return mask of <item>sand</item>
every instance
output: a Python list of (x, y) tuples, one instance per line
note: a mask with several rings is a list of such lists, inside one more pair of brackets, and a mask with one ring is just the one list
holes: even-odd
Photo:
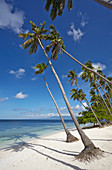
[[(37, 139), (33, 141), (28, 142), (23, 145), (21, 143), (12, 147), (11, 146), (8, 148), (0, 151), (0, 170), (74, 170), (72, 169), (81, 170), (112, 170), (112, 126), (107, 126), (109, 127), (102, 128), (98, 128), (84, 129), (85, 132), (91, 140), (92, 140), (96, 147), (98, 147), (104, 151), (105, 151), (104, 155), (105, 156), (97, 160), (98, 159), (96, 159), (90, 163), (89, 162), (85, 163), (80, 162), (74, 159), (76, 158), (76, 157), (79, 153), (84, 147), (81, 141), (81, 139), (77, 142), (71, 143), (67, 143), (65, 142), (66, 138), (66, 136), (64, 132), (59, 132), (59, 133)], [(72, 130), (71, 132), (72, 134), (80, 139), (78, 132), (76, 130)]]

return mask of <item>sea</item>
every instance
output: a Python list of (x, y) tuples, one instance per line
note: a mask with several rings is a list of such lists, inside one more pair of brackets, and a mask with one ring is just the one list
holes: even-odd
[[(27, 142), (32, 140), (37, 139), (41, 137), (46, 136), (51, 134), (56, 133), (60, 131), (64, 131), (63, 128), (61, 121), (62, 120), (46, 120), (40, 119), (42, 120), (0, 120), (0, 149), (1, 149), (12, 146), (19, 143), (20, 142)], [(75, 126), (72, 120), (65, 120), (66, 125), (68, 129), (72, 129), (76, 127)]]

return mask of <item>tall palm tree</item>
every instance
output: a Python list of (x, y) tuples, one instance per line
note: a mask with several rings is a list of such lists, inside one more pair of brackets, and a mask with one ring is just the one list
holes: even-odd
[[(70, 114), (77, 129), (81, 137), (81, 139), (85, 147), (83, 151), (81, 152), (77, 158), (78, 159), (83, 160), (85, 159), (85, 155), (87, 155), (86, 160), (87, 160), (91, 159), (90, 160), (96, 156), (100, 156), (102, 153), (102, 151), (100, 149), (96, 148), (92, 141), (89, 139), (80, 126), (73, 112), (69, 103), (63, 87), (57, 74), (47, 54), (42, 43), (42, 39), (44, 39), (47, 37), (43, 34), (44, 32), (44, 28), (45, 24), (43, 25), (42, 23), (42, 27), (39, 29), (38, 25), (37, 27), (33, 22), (30, 22), (32, 26), (32, 29), (33, 33), (23, 33), (18, 35), (21, 37), (23, 37), (23, 39), (30, 38), (23, 43), (23, 49), (25, 45), (25, 47), (29, 47), (32, 48), (32, 44), (36, 45), (36, 42), (38, 42), (44, 53), (47, 59), (53, 73), (57, 81), (61, 91), (67, 107)], [(29, 43), (29, 41), (33, 36), (34, 41), (31, 42), (33, 43)], [(88, 154), (89, 150), (91, 153), (91, 155)], [(37, 40), (35, 43), (35, 39)], [(33, 50), (32, 53), (34, 52)]]
[(48, 66), (44, 64), (46, 63), (40, 63), (42, 64), (38, 64), (33, 68), (36, 69), (35, 74), (38, 75), (36, 74), (41, 74), (42, 73), (43, 74), (43, 78), (48, 91), (54, 103), (58, 113), (62, 122), (66, 135), (67, 135), (66, 142), (73, 142), (79, 140), (71, 134), (67, 128), (64, 121), (59, 108), (52, 94), (50, 89), (49, 88), (46, 80), (45, 77), (44, 71), (47, 67)]
[(82, 88), (81, 90), (78, 84), (77, 76), (75, 72), (75, 70), (72, 70), (68, 72), (70, 73), (66, 76), (71, 79), (68, 80), (73, 82), (70, 84), (73, 85), (74, 83), (75, 82), (79, 90), (79, 94), (82, 98), (83, 96), (83, 98), (86, 102), (88, 106), (89, 106), (97, 121), (99, 125), (100, 128), (102, 126), (96, 115), (89, 102), (86, 97), (86, 94), (83, 93)]
[(45, 39), (50, 41), (50, 44), (46, 46), (46, 51), (48, 52), (51, 48), (52, 50), (52, 60), (53, 58), (56, 62), (57, 58), (59, 52), (59, 56), (61, 54), (61, 50), (65, 53), (76, 62), (86, 69), (90, 72), (95, 73), (93, 74), (97, 75), (107, 82), (111, 85), (112, 85), (112, 82), (108, 80), (108, 79), (104, 77), (100, 74), (97, 72), (95, 72), (95, 70), (90, 68), (83, 64), (71, 55), (65, 50), (65, 47), (63, 41), (61, 36), (60, 38), (58, 31), (57, 31), (55, 26), (53, 24), (49, 26), (50, 30), (50, 33), (48, 37), (45, 37), (47, 38)]

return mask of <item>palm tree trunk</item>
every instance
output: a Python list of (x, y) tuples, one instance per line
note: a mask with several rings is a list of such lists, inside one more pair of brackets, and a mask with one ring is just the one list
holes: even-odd
[[(90, 108), (96, 119), (99, 125), (99, 127), (103, 127), (102, 126), (95, 113), (91, 106), (85, 96), (84, 98), (87, 104)], [(77, 87), (80, 89), (79, 85), (76, 83)], [(82, 92), (83, 92), (83, 91), (82, 90)]]
[(86, 109), (85, 105), (84, 105), (80, 99), (79, 100), (82, 106)]
[(95, 83), (95, 86), (98, 91), (100, 95), (103, 100), (104, 104), (106, 105), (107, 109), (112, 117), (112, 114), (109, 108), (102, 95), (99, 89)]
[(98, 73), (90, 68), (87, 67), (80, 62), (66, 51), (61, 47), (62, 51), (65, 53), (75, 61), (83, 67), (90, 71), (91, 72), (95, 73), (97, 75), (107, 82), (111, 85), (112, 85), (112, 82), (110, 81), (109, 80)]
[(108, 9), (112, 9), (112, 1), (108, 0), (93, 0), (100, 4), (104, 6), (105, 7), (110, 8)]
[(66, 142), (71, 142), (79, 140), (71, 134), (67, 128), (61, 114), (57, 104), (49, 88), (45, 78), (44, 71), (43, 74), (44, 81), (46, 85), (48, 91), (54, 103), (56, 108), (61, 120), (67, 136), (67, 138)]
[(105, 96), (108, 101), (111, 108), (112, 110), (112, 107), (108, 97), (105, 92), (103, 88), (102, 89), (102, 85), (98, 82), (97, 78), (96, 80), (100, 86)]
[(86, 98), (84, 97), (85, 100), (90, 108), (96, 119), (99, 125), (99, 127), (103, 127), (102, 126), (94, 111)]
[(39, 38), (38, 39), (39, 43), (42, 49), (43, 50), (46, 57), (49, 63), (53, 73), (55, 76), (58, 83), (64, 99), (69, 112), (78, 131), (81, 137), (83, 143), (85, 147), (85, 148), (89, 148), (94, 149), (95, 147), (91, 140), (88, 138), (80, 126), (73, 112), (66, 96), (65, 92), (61, 83), (58, 76), (55, 71), (49, 58), (41, 42)]
[(107, 85), (111, 92), (112, 94), (112, 87), (109, 86), (107, 82)]

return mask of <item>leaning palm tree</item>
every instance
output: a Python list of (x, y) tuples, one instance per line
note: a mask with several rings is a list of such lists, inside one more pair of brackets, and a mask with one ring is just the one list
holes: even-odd
[(48, 37), (45, 37), (47, 38), (45, 39), (50, 41), (50, 44), (46, 46), (46, 51), (48, 52), (51, 48), (52, 55), (51, 55), (54, 60), (57, 60), (58, 53), (59, 55), (61, 54), (61, 50), (65, 53), (76, 62), (86, 69), (90, 72), (91, 72), (100, 77), (111, 85), (112, 85), (112, 82), (102, 75), (97, 72), (95, 72), (95, 70), (90, 68), (83, 64), (71, 55), (65, 50), (65, 47), (63, 42), (62, 37), (61, 38), (57, 30), (56, 31), (56, 27), (52, 24), (49, 28), (50, 28), (50, 35), (49, 33)]
[(85, 100), (87, 104), (90, 108), (96, 119), (99, 125), (99, 127), (103, 127), (102, 126), (96, 115), (89, 102), (86, 97), (86, 93), (85, 95), (83, 91), (82, 90), (82, 88), (81, 90), (78, 84), (77, 76), (75, 72), (75, 70), (72, 70), (68, 72), (70, 73), (66, 76), (71, 79), (68, 80), (73, 82), (70, 84), (73, 85), (74, 83), (75, 82), (79, 90), (79, 92), (78, 92), (80, 97), (81, 97)]
[(48, 66), (44, 64), (46, 63), (40, 63), (42, 64), (38, 64), (33, 68), (36, 69), (35, 74), (38, 75), (36, 74), (41, 74), (42, 73), (43, 74), (43, 78), (48, 91), (54, 103), (58, 113), (62, 122), (66, 135), (67, 135), (66, 142), (71, 142), (78, 141), (78, 139), (71, 134), (67, 128), (64, 121), (62, 116), (60, 112), (60, 110), (52, 94), (50, 89), (49, 88), (46, 80), (45, 77), (44, 71), (47, 67)]
[[(57, 74), (47, 54), (42, 43), (42, 39), (43, 41), (46, 37), (46, 35), (44, 33), (48, 32), (44, 29), (45, 24), (40, 24), (43, 26), (39, 29), (38, 25), (37, 27), (31, 20), (32, 29), (33, 33), (23, 33), (18, 35), (21, 37), (23, 37), (24, 40), (26, 40), (23, 44), (23, 48), (27, 48), (30, 47), (29, 49), (32, 53), (35, 52), (32, 48), (35, 49), (34, 47), (35, 45), (37, 50), (37, 44), (39, 44), (43, 51), (47, 59), (50, 66), (55, 77), (57, 81), (63, 96), (65, 102), (69, 112), (78, 131), (81, 137), (81, 139), (85, 147), (83, 151), (78, 155), (77, 159), (84, 161), (85, 159), (85, 161), (93, 159), (97, 156), (101, 156), (102, 155), (102, 151), (98, 148), (96, 148), (92, 141), (89, 139), (80, 126), (75, 116), (69, 103), (63, 87)], [(31, 46), (34, 45), (33, 47)], [(31, 41), (32, 39), (32, 43)], [(91, 151), (91, 155), (90, 153)]]

